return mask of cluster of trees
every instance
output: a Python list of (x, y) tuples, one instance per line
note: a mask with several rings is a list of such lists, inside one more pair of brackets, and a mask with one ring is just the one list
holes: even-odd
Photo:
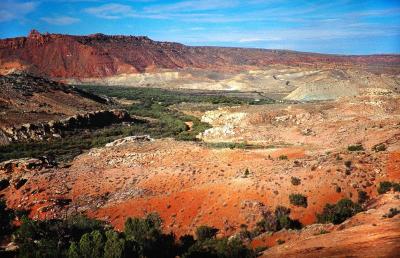
[(172, 90), (157, 88), (129, 87), (104, 86), (88, 85), (80, 85), (78, 87), (95, 94), (106, 95), (112, 97), (123, 98), (140, 101), (147, 100), (151, 100), (155, 102), (160, 102), (166, 105), (171, 105), (184, 102), (191, 103), (207, 103), (229, 105), (249, 104), (253, 105), (270, 104), (275, 103), (275, 100), (268, 98), (263, 98), (256, 100), (253, 98), (240, 96), (240, 92), (238, 92), (237, 96), (226, 96), (225, 92), (202, 92), (194, 92), (182, 90)]
[(12, 221), (16, 215), (15, 211), (6, 208), (4, 202), (0, 202), (0, 242), (12, 236), (18, 247), (18, 251), (12, 252), (0, 251), (0, 257), (9, 257), (44, 258), (48, 257), (89, 258), (135, 258), (144, 257), (153, 258), (163, 257), (208, 258), (231, 258), (252, 258), (257, 256), (256, 252), (244, 245), (240, 238), (216, 238), (218, 229), (206, 226), (199, 227), (196, 231), (195, 237), (191, 235), (185, 235), (177, 239), (173, 233), (166, 234), (162, 232), (161, 227), (162, 221), (158, 215), (154, 213), (150, 214), (144, 218), (128, 218), (125, 223), (125, 228), (123, 232), (118, 232), (103, 222), (82, 216), (74, 216), (64, 220), (55, 219), (42, 221), (31, 220), (26, 217), (22, 217), (21, 224), (18, 228), (13, 227)]
[[(155, 213), (148, 214), (145, 218), (128, 218), (125, 223), (124, 232), (117, 232), (111, 226), (100, 221), (81, 216), (74, 216), (64, 220), (56, 219), (42, 221), (29, 219), (21, 213), (6, 208), (4, 201), (0, 201), (0, 242), (12, 236), (19, 249), (15, 252), (8, 252), (0, 251), (0, 257), (61, 257), (76, 258), (80, 257), (87, 258), (95, 257), (100, 258), (155, 257), (209, 258), (237, 258), (257, 257), (258, 252), (249, 248), (244, 244), (243, 240), (249, 240), (265, 232), (274, 232), (284, 229), (301, 229), (302, 224), (297, 220), (290, 218), (291, 209), (281, 206), (277, 206), (274, 212), (266, 212), (262, 220), (257, 223), (254, 231), (248, 231), (247, 226), (243, 225), (241, 232), (234, 237), (228, 238), (217, 238), (218, 229), (207, 226), (199, 226), (194, 235), (184, 235), (177, 239), (173, 233), (166, 234), (161, 231), (162, 219)], [(321, 214), (317, 214), (318, 223), (331, 223), (338, 224), (362, 211), (361, 205), (348, 199), (343, 199), (334, 204), (327, 204)], [(22, 217), (20, 227), (15, 228), (12, 223), (15, 217)]]

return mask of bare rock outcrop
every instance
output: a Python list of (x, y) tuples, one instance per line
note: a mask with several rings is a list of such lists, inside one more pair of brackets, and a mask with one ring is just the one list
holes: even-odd
[(48, 122), (36, 123), (28, 123), (18, 127), (14, 127), (2, 128), (3, 134), (7, 136), (9, 142), (37, 141), (52, 138), (61, 138), (65, 131), (69, 131), (77, 129), (90, 128), (98, 128), (117, 123), (128, 122), (132, 122), (133, 120), (125, 110), (116, 109), (114, 110), (106, 110), (90, 112), (79, 114), (63, 119), (56, 121), (52, 120)]

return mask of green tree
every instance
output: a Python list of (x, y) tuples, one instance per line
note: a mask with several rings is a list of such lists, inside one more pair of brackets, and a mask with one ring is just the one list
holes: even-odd
[(362, 190), (359, 190), (358, 193), (358, 203), (361, 204), (365, 203), (369, 198), (368, 194), (366, 194), (368, 193)]
[(381, 181), (377, 190), (379, 194), (383, 194), (391, 190), (392, 186), (392, 182), (387, 181), (383, 181), (382, 183)]
[(91, 258), (92, 256), (92, 242), (91, 237), (89, 233), (85, 233), (81, 238), (79, 242), (79, 246), (80, 254), (81, 254), (83, 258)]
[(92, 243), (92, 256), (95, 257), (99, 258), (103, 257), (104, 241), (103, 236), (99, 230), (94, 230), (96, 231), (92, 231), (91, 235)]
[(125, 223), (125, 228), (124, 232), (128, 239), (133, 240), (139, 243), (143, 243), (146, 241), (157, 238), (161, 233), (161, 227), (162, 221), (158, 214), (154, 213), (150, 213), (145, 219), (137, 218), (128, 218)]
[(218, 231), (218, 229), (214, 227), (206, 226), (202, 225), (204, 226), (199, 226), (196, 230), (196, 234), (197, 240), (202, 241), (209, 239), (215, 238), (216, 235)]
[(12, 221), (14, 218), (14, 213), (11, 209), (7, 209), (7, 207), (5, 202), (2, 198), (0, 201), (0, 239), (1, 241), (3, 237), (10, 233), (11, 233), (12, 225)]
[(68, 258), (80, 258), (81, 256), (79, 254), (78, 245), (74, 242), (72, 242), (69, 248), (68, 253)]
[(118, 235), (118, 233), (112, 230), (110, 230), (106, 232), (106, 241), (104, 249), (104, 257), (107, 258), (122, 258), (124, 254), (125, 240), (120, 238)]

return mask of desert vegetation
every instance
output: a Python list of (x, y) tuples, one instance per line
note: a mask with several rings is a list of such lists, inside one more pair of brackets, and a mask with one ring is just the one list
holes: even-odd
[(267, 212), (263, 215), (263, 219), (256, 223), (256, 227), (253, 232), (253, 235), (257, 235), (266, 232), (274, 232), (278, 231), (282, 229), (299, 229), (302, 227), (301, 223), (297, 220), (293, 220), (290, 216), (291, 211), (289, 208), (282, 206), (277, 206), (274, 212)]
[(94, 257), (101, 258), (144, 257), (152, 258), (163, 257), (217, 257), (236, 258), (256, 257), (256, 252), (245, 246), (239, 238), (230, 239), (226, 238), (216, 238), (217, 228), (201, 226), (196, 230), (195, 236), (185, 235), (177, 239), (173, 233), (166, 234), (161, 231), (162, 221), (156, 213), (150, 213), (144, 218), (128, 218), (125, 223), (125, 228), (123, 232), (118, 232), (106, 223), (79, 215), (72, 216), (65, 219), (37, 220), (32, 220), (23, 215), (20, 219), (21, 223), (20, 227), (15, 227), (11, 221), (22, 212), (17, 212), (6, 207), (3, 201), (0, 201), (0, 227), (1, 231), (0, 240), (12, 235), (18, 248), (14, 251), (0, 251), (0, 256), (37, 257), (65, 257), (72, 258), (83, 257), (90, 258)]
[[(196, 135), (210, 127), (207, 123), (203, 123), (196, 117), (183, 114), (175, 109), (170, 108), (171, 105), (178, 104), (183, 102), (198, 103), (210, 103), (220, 105), (234, 105), (243, 104), (256, 105), (273, 103), (273, 100), (267, 99), (255, 101), (250, 98), (228, 97), (223, 94), (212, 94), (208, 95), (194, 94), (189, 91), (175, 91), (162, 89), (122, 87), (111, 87), (87, 85), (78, 87), (90, 93), (105, 95), (108, 97), (121, 98), (135, 101), (135, 104), (125, 107), (131, 115), (143, 117), (152, 118), (152, 122), (134, 123), (129, 126), (119, 125), (107, 126), (109, 127), (89, 130), (75, 130), (67, 133), (65, 137), (61, 139), (52, 139), (44, 142), (22, 143), (17, 143), (10, 145), (0, 146), (0, 162), (9, 159), (25, 157), (36, 157), (46, 155), (54, 155), (60, 161), (67, 161), (80, 154), (85, 150), (95, 147), (99, 147), (118, 138), (135, 135), (140, 135), (147, 134), (154, 138), (172, 137), (178, 140), (189, 141), (197, 141)], [(218, 144), (210, 147), (251, 148), (254, 146), (247, 146), (241, 143), (235, 144), (228, 143), (226, 144)], [(193, 125), (190, 131), (184, 122), (191, 121)]]
[(400, 192), (400, 183), (393, 182), (389, 181), (382, 181), (384, 182), (380, 182), (378, 187), (377, 190), (379, 194), (383, 194), (391, 190), (392, 190), (396, 192)]
[[(256, 101), (247, 98), (231, 97), (227, 97), (222, 94), (208, 95), (195, 94), (185, 91), (173, 91), (160, 89), (119, 87), (91, 86), (79, 86), (83, 89), (92, 93), (105, 95), (109, 97), (123, 98), (135, 101), (135, 104), (125, 107), (131, 115), (143, 117), (152, 118), (152, 122), (141, 122), (128, 125), (114, 125), (103, 128), (87, 130), (75, 130), (67, 133), (67, 135), (61, 139), (53, 139), (41, 142), (21, 143), (15, 143), (11, 145), (0, 146), (0, 162), (6, 160), (24, 157), (36, 157), (46, 155), (51, 155), (56, 157), (58, 161), (68, 161), (85, 150), (95, 147), (99, 147), (118, 138), (135, 135), (140, 135), (147, 134), (154, 138), (172, 137), (178, 140), (191, 141), (197, 141), (196, 135), (210, 127), (207, 123), (203, 123), (196, 117), (183, 114), (177, 110), (169, 108), (172, 105), (184, 102), (211, 103), (221, 105), (251, 104), (259, 104), (272, 103), (272, 100)], [(258, 147), (242, 144), (221, 143), (221, 144), (210, 145), (211, 147), (248, 148)], [(194, 124), (190, 131), (185, 122), (190, 121)]]
[(295, 185), (296, 186), (301, 184), (301, 179), (297, 177), (291, 177), (291, 181), (292, 185)]
[(302, 207), (307, 208), (308, 204), (307, 201), (307, 197), (301, 194), (290, 194), (289, 197), (290, 203), (296, 206), (298, 206)]
[(321, 214), (317, 214), (317, 219), (319, 223), (328, 223), (339, 224), (358, 213), (362, 211), (362, 209), (360, 205), (356, 203), (349, 199), (342, 199), (335, 204), (326, 204)]

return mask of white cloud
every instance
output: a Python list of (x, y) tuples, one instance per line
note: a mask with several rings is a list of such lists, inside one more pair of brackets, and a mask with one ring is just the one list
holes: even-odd
[(62, 16), (58, 17), (43, 17), (40, 19), (50, 24), (57, 25), (68, 25), (72, 24), (77, 23), (81, 20), (80, 19), (72, 17), (66, 16)]
[(145, 12), (152, 13), (179, 12), (187, 12), (204, 11), (209, 10), (224, 9), (237, 6), (239, 2), (235, 0), (221, 0), (217, 1), (213, 0), (187, 0), (185, 1), (177, 2), (177, 3), (158, 5), (147, 7), (144, 10)]
[(93, 7), (84, 9), (85, 12), (96, 16), (101, 18), (108, 19), (118, 19), (126, 17), (132, 17), (136, 15), (134, 11), (131, 6), (127, 5), (119, 4), (111, 3), (113, 4), (107, 4), (96, 7)]
[(23, 2), (25, 3), (20, 2), (4, 0), (0, 2), (0, 22), (10, 21), (13, 20), (18, 19), (22, 19), (28, 14), (32, 12), (36, 9), (37, 5), (37, 3), (33, 2)]

